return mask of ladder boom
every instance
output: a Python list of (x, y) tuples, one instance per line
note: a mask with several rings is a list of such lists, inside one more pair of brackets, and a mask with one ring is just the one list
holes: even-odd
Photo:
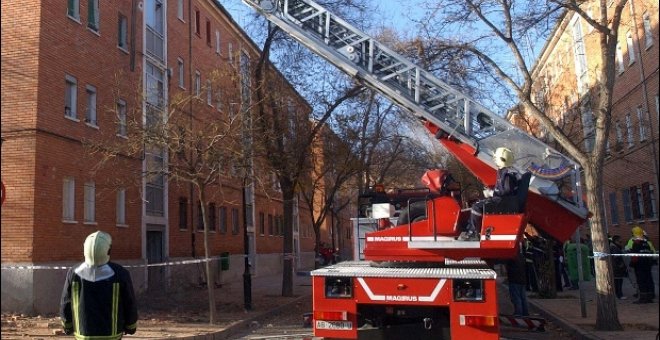
[(588, 214), (583, 206), (578, 165), (571, 159), (563, 155), (541, 141), (522, 131), (506, 120), (439, 79), (433, 74), (423, 69), (311, 0), (242, 0), (309, 49), (346, 73), (374, 89), (427, 124), (442, 131), (446, 142), (470, 146), (473, 156), (458, 155), (462, 162), (469, 156), (488, 166), (474, 166), (469, 169), (487, 185), (492, 185), (494, 169), (492, 156), (497, 148), (504, 145), (510, 148), (517, 157), (513, 167), (522, 172), (531, 171), (535, 174), (529, 189), (583, 218)]

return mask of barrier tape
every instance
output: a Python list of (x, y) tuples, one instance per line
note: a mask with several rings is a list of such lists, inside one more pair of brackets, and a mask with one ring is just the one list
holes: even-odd
[(636, 253), (616, 254), (611, 254), (599, 252), (593, 252), (593, 256), (589, 256), (589, 258), (598, 258), (612, 256), (610, 257), (615, 257), (619, 256), (624, 257), (658, 257), (659, 255), (660, 254), (640, 253)]
[[(192, 260), (174, 261), (136, 265), (123, 265), (124, 268), (137, 268), (152, 267), (169, 266), (176, 265), (195, 264), (219, 260), (223, 257), (213, 257), (206, 259), (198, 259)], [(73, 267), (69, 266), (42, 266), (44, 265), (31, 266), (2, 266), (0, 269), (3, 270), (67, 270)], [(285, 259), (292, 259), (296, 258), (295, 254), (289, 253), (283, 255)], [(245, 259), (246, 254), (239, 254)]]
[[(197, 259), (193, 260), (173, 261), (166, 262), (145, 264), (137, 265), (123, 265), (124, 268), (133, 268), (156, 267), (165, 266), (180, 265), (202, 263), (213, 261), (221, 259), (221, 257), (211, 257), (213, 258)], [(69, 266), (42, 266), (44, 265), (31, 266), (2, 266), (1, 269), (4, 270), (67, 270), (73, 267)]]

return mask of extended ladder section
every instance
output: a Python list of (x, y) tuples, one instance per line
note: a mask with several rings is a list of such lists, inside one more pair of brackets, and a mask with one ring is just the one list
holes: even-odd
[(513, 150), (516, 160), (514, 167), (521, 173), (531, 171), (534, 175), (530, 184), (530, 190), (541, 198), (551, 201), (582, 219), (587, 215), (581, 200), (582, 196), (580, 185), (579, 168), (575, 162), (519, 129), (501, 117), (454, 89), (431, 73), (424, 70), (311, 0), (243, 0), (249, 5), (302, 44), (341, 70), (379, 92), (398, 105), (424, 121), (426, 125), (461, 162), (486, 184), (494, 185), (494, 166), (492, 156), (498, 147), (505, 146)]

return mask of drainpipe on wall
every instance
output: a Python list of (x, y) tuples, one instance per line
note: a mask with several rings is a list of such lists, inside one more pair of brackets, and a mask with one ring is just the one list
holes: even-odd
[[(188, 0), (189, 18), (189, 32), (188, 37), (189, 39), (188, 44), (189, 80), (189, 95), (191, 99), (193, 95), (193, 68), (192, 57), (193, 53), (192, 48), (192, 38), (193, 40), (192, 31), (193, 31), (192, 0)], [(194, 259), (196, 257), (195, 246), (195, 233), (194, 216), (195, 212), (194, 197), (194, 187), (192, 183), (190, 183), (189, 191), (190, 199), (191, 243), (191, 254)], [(190, 129), (191, 134), (193, 127), (193, 101), (189, 100)], [(191, 160), (193, 156), (193, 152), (191, 147), (190, 154)]]

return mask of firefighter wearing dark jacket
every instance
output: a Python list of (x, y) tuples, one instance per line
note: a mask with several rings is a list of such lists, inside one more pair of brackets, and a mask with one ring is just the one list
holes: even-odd
[(85, 262), (72, 268), (68, 272), (61, 299), (60, 314), (65, 334), (74, 334), (76, 339), (105, 339), (121, 339), (123, 334), (135, 334), (137, 327), (137, 308), (130, 273), (120, 265), (109, 261), (109, 256), (112, 240), (110, 234), (98, 231), (89, 235), (84, 242), (84, 252)]

